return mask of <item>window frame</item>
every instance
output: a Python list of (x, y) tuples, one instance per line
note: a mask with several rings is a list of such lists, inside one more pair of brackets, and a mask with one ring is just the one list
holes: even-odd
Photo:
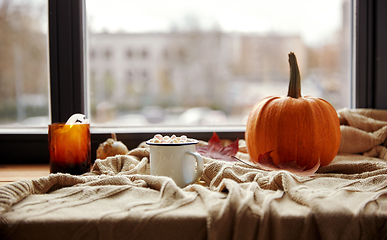
[[(87, 92), (86, 78), (87, 62), (85, 58), (86, 43), (85, 26), (85, 0), (71, 0), (67, 1), (55, 0), (48, 0), (49, 27), (50, 73), (50, 88), (51, 100), (50, 113), (52, 122), (66, 121), (69, 116), (77, 111), (89, 115), (87, 107)], [(380, 57), (387, 52), (387, 46), (382, 43), (387, 41), (387, 32), (382, 23), (387, 21), (387, 14), (383, 14), (387, 8), (387, 3), (382, 0), (352, 0), (352, 5), (354, 27), (351, 35), (356, 37), (352, 59), (352, 77), (357, 81), (352, 85), (354, 105), (358, 108), (370, 108), (387, 109), (387, 94), (383, 94), (383, 90), (387, 88), (387, 68), (381, 66), (387, 66), (387, 58)], [(210, 127), (197, 127), (181, 128), (173, 127), (159, 128), (155, 127), (131, 128), (123, 128), (107, 127), (91, 129), (92, 159), (96, 159), (95, 152), (100, 143), (106, 140), (112, 132), (116, 133), (119, 140), (125, 143), (129, 149), (135, 148), (140, 143), (152, 137), (156, 133), (167, 134), (171, 133), (178, 134), (185, 134), (198, 139), (209, 139), (215, 131), (220, 137), (234, 140), (238, 138), (243, 139), (245, 128), (240, 126), (236, 127), (231, 126), (223, 127)], [(0, 133), (0, 145), (5, 153), (0, 160), (0, 164), (22, 164), (49, 163), (47, 128), (30, 128), (18, 130), (11, 130)]]
[(69, 116), (75, 113), (86, 113), (87, 99), (85, 92), (87, 92), (86, 77), (86, 64), (84, 56), (86, 56), (85, 11), (85, 1), (75, 0), (66, 1), (54, 0), (48, 0), (49, 22), (49, 52), (50, 74), (51, 122), (66, 122)]
[(356, 9), (353, 16), (356, 16), (355, 22), (356, 28), (355, 56), (356, 62), (355, 66), (356, 92), (356, 108), (364, 108), (387, 109), (387, 96), (384, 92), (387, 87), (387, 67), (387, 58), (382, 56), (387, 56), (387, 47), (385, 43), (387, 40), (387, 31), (383, 24), (387, 21), (387, 2), (382, 0), (356, 0)]

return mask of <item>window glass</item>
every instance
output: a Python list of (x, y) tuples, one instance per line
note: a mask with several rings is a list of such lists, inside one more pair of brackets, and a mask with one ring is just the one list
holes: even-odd
[(295, 52), (301, 72), (303, 95), (311, 95), (326, 99), (337, 109), (350, 106), (351, 102), (351, 8), (352, 2), (348, 0), (302, 0), (248, 1), (168, 0), (164, 1), (150, 0), (137, 1), (117, 0), (106, 1), (100, 0), (86, 0), (88, 35), (88, 56), (91, 120), (94, 124), (135, 126), (144, 125), (243, 125), (253, 105), (264, 97), (271, 95), (287, 95), (289, 76), (288, 53)]
[(0, 0), (0, 127), (35, 126), (47, 126), (49, 119), (48, 72), (48, 59), (47, 55), (48, 51), (47, 31), (48, 27), (47, 16), (47, 1), (43, 0)]

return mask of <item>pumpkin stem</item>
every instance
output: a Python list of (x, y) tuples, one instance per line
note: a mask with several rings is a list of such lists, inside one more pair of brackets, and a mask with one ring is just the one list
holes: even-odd
[(300, 74), (296, 57), (293, 52), (290, 52), (288, 56), (289, 56), (290, 73), (290, 77), (288, 93), (288, 97), (296, 98), (300, 98), (301, 96), (301, 78)]
[(116, 133), (111, 133), (111, 138), (115, 141), (117, 141), (117, 138)]

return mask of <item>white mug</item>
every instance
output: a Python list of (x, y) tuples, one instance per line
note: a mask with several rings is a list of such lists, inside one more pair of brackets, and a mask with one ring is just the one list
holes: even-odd
[(181, 143), (153, 143), (148, 141), (147, 143), (150, 147), (150, 174), (157, 176), (167, 176), (172, 178), (178, 186), (182, 188), (199, 180), (203, 172), (203, 158), (196, 152), (195, 145), (199, 142), (197, 141)]

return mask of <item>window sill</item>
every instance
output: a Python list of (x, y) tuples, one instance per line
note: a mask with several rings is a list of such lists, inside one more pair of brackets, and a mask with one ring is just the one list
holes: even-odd
[[(165, 135), (186, 135), (191, 138), (208, 141), (215, 131), (221, 139), (228, 139), (233, 140), (240, 139), (244, 139), (245, 126), (200, 126), (196, 127), (186, 126), (173, 126), (165, 127), (161, 126), (139, 127), (95, 127), (91, 126), (91, 160), (96, 159), (96, 151), (99, 145), (111, 137), (111, 133), (116, 133), (118, 140), (123, 142), (129, 149), (134, 149), (141, 143), (151, 138), (158, 133)], [(48, 164), (49, 162), (47, 127), (39, 127), (31, 128), (22, 128), (12, 129), (0, 128), (0, 143), (1, 149), (6, 149), (3, 153), (0, 164)]]
[(11, 183), (15, 181), (36, 179), (49, 175), (50, 172), (48, 164), (41, 164), (31, 165), (27, 164), (29, 165), (0, 165), (0, 186), (5, 185), (9, 183)]
[[(246, 127), (242, 125), (235, 125), (213, 126), (162, 126), (158, 125), (142, 126), (115, 126), (104, 126), (93, 124), (91, 126), (91, 134), (101, 134), (118, 133), (122, 134), (129, 133), (174, 133), (185, 132), (189, 133), (208, 132), (245, 132)], [(48, 134), (48, 127), (0, 127), (0, 134)]]

